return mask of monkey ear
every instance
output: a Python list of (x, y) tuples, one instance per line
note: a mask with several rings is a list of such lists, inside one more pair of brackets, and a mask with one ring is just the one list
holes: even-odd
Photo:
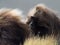
[(36, 11), (40, 10), (40, 7), (36, 7)]
[(38, 14), (43, 14), (44, 11), (43, 11), (41, 7), (37, 6), (36, 8), (36, 12), (40, 13)]

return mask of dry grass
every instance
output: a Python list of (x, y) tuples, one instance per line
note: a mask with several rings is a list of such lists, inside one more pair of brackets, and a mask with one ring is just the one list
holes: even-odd
[(45, 38), (43, 37), (44, 38), (36, 37), (32, 37), (25, 41), (24, 45), (58, 45), (56, 38), (54, 38), (51, 36), (46, 36)]

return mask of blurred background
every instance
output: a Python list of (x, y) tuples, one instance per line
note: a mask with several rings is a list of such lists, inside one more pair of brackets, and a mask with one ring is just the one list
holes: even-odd
[(0, 0), (0, 8), (4, 8), (2, 7), (9, 8), (18, 8), (24, 11), (24, 15), (25, 14), (29, 11), (29, 9), (40, 3), (42, 3), (55, 10), (60, 12), (60, 0)]

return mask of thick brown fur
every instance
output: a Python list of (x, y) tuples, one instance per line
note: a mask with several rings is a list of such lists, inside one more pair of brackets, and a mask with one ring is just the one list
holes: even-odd
[[(27, 23), (30, 27), (31, 28), (34, 35), (45, 36), (45, 35), (54, 35), (54, 36), (57, 36), (58, 35), (59, 36), (60, 35), (60, 19), (57, 17), (57, 14), (52, 9), (50, 9), (47, 7), (43, 5), (38, 5), (33, 8), (32, 10), (30, 10), (29, 14), (28, 14), (28, 20), (27, 20)], [(33, 11), (34, 10), (34, 11)], [(33, 12), (32, 11), (33, 11)]]
[(20, 21), (20, 17), (18, 13), (14, 12), (17, 10), (11, 9), (1, 9), (0, 12), (0, 45), (17, 45), (21, 44), (22, 45), (25, 39), (28, 38), (30, 31), (28, 28), (30, 28), (25, 24), (24, 24)]

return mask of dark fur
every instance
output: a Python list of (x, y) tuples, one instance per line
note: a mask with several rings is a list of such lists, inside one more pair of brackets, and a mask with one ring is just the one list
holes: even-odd
[(36, 9), (36, 11), (33, 16), (30, 16), (30, 17), (27, 22), (27, 23), (31, 28), (34, 35), (44, 36), (49, 35), (56, 35), (54, 36), (60, 35), (60, 20), (55, 13), (56, 12), (54, 12), (49, 9), (45, 7), (46, 8), (39, 6), (37, 6)]
[(9, 12), (13, 10), (6, 10), (1, 12), (0, 13), (0, 45), (18, 45), (23, 44), (25, 39), (28, 38), (30, 32), (29, 31), (28, 26), (24, 24), (21, 22), (20, 21), (19, 17), (18, 19), (19, 16), (15, 15), (17, 16), (12, 16), (16, 14), (14, 13), (12, 14)]

